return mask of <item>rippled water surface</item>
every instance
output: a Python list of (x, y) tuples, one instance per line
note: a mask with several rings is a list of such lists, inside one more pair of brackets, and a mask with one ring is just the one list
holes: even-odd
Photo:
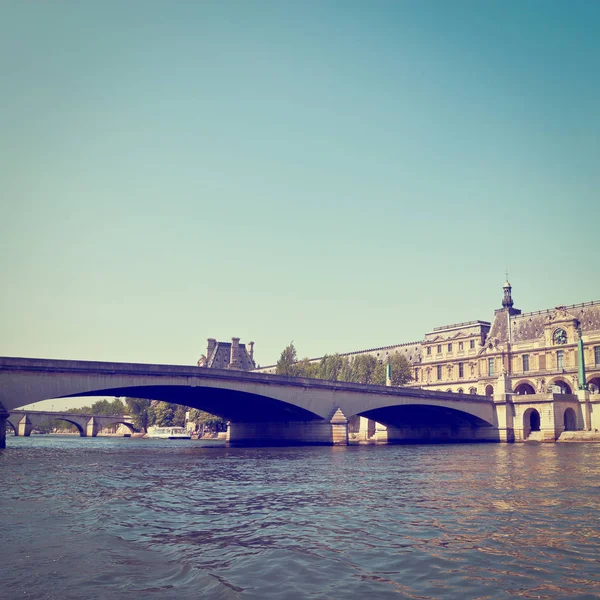
[(0, 598), (125, 598), (141, 592), (144, 598), (509, 598), (594, 598), (600, 596), (600, 524), (599, 520), (600, 444), (460, 445), (320, 448), (246, 449), (204, 447), (201, 442), (43, 436), (8, 439), (8, 448), (0, 453), (0, 550)]

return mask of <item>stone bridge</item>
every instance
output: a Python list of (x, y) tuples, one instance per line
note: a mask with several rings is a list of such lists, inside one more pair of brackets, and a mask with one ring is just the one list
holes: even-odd
[(10, 411), (6, 419), (6, 423), (11, 427), (16, 435), (25, 436), (29, 436), (35, 427), (49, 422), (53, 420), (62, 420), (74, 425), (78, 430), (81, 437), (95, 437), (102, 428), (114, 425), (123, 425), (127, 427), (132, 434), (135, 431), (134, 426), (129, 417), (121, 415), (116, 416), (92, 415), (73, 413), (49, 411), (44, 411), (22, 410), (15, 409)]
[[(348, 421), (353, 417), (362, 416), (384, 425), (386, 441), (507, 441), (506, 425), (498, 421), (497, 407), (491, 398), (480, 396), (428, 391), (407, 387), (391, 387), (288, 377), (259, 373), (185, 366), (78, 361), (0, 357), (0, 402), (5, 410), (12, 413), (18, 407), (45, 399), (91, 396), (137, 397), (172, 402), (203, 410), (222, 417), (230, 422), (228, 441), (233, 445), (316, 444), (348, 444)], [(75, 424), (83, 430), (83, 424), (72, 420)]]

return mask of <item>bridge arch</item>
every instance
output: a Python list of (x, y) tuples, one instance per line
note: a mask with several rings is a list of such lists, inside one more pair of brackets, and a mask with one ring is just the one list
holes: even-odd
[(92, 390), (83, 393), (79, 392), (62, 397), (78, 397), (104, 395), (122, 397), (128, 397), (169, 402), (208, 412), (229, 421), (257, 422), (272, 421), (309, 421), (323, 418), (311, 411), (277, 398), (241, 391), (208, 386), (199, 386), (195, 387), (171, 385), (151, 385), (147, 386), (126, 387)]
[(81, 438), (82, 437), (86, 437), (86, 432), (83, 426), (75, 421), (64, 417), (65, 416), (58, 416), (54, 418), (49, 418), (48, 421), (56, 420), (63, 421), (70, 424), (71, 425), (75, 426)]
[(491, 441), (495, 439), (496, 430), (489, 415), (485, 414), (488, 404), (472, 405), (465, 403), (462, 407), (456, 402), (453, 407), (447, 403), (413, 399), (415, 400), (370, 409), (357, 414), (379, 424), (387, 428), (387, 441), (393, 443), (455, 442), (474, 441)]

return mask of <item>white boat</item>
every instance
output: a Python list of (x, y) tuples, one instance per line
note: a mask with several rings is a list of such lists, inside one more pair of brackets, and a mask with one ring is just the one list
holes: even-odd
[(146, 437), (150, 438), (169, 439), (191, 439), (191, 435), (185, 428), (181, 427), (149, 427), (147, 433)]

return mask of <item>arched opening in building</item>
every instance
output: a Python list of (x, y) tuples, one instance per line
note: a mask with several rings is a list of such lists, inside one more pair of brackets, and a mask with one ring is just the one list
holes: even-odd
[(493, 396), (494, 390), (492, 385), (487, 385), (485, 389), (485, 395), (489, 397)]
[(464, 392), (463, 388), (458, 388), (457, 392), (460, 394), (463, 394)]
[(575, 411), (571, 408), (567, 408), (564, 413), (564, 431), (574, 431), (577, 429), (576, 422), (576, 416)]
[(477, 389), (475, 387), (471, 387), (469, 390), (469, 394), (474, 395), (478, 394), (477, 393)]
[(450, 393), (453, 391), (449, 388), (445, 391)]
[(536, 409), (530, 408), (525, 411), (523, 418), (523, 436), (526, 440), (532, 432), (539, 432), (541, 423), (540, 414)]
[(517, 395), (521, 395), (534, 394), (535, 392), (533, 386), (528, 383), (520, 383), (515, 389), (515, 394)]
[(553, 386), (553, 389), (558, 389), (557, 393), (566, 394), (570, 394), (572, 393), (571, 388), (568, 383), (567, 383), (563, 380), (559, 379), (554, 381), (551, 385)]
[(594, 377), (588, 381), (588, 390), (592, 393), (596, 394), (600, 393), (600, 377)]

